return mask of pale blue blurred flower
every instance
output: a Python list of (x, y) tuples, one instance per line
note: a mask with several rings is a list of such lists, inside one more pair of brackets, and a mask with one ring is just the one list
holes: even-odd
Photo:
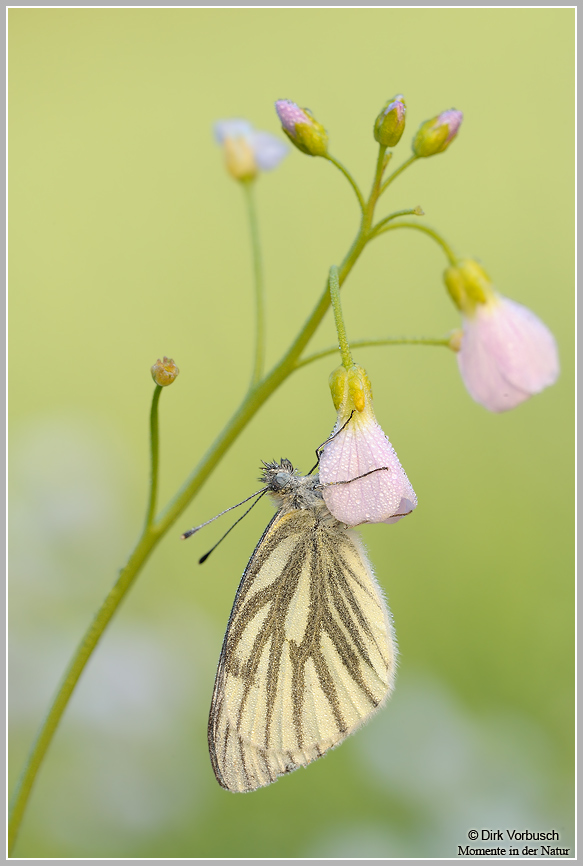
[(235, 118), (217, 121), (214, 126), (215, 140), (224, 147), (229, 143), (233, 146), (241, 146), (252, 155), (255, 165), (259, 170), (266, 171), (276, 168), (289, 151), (289, 147), (277, 137), (267, 132), (255, 130), (247, 120)]

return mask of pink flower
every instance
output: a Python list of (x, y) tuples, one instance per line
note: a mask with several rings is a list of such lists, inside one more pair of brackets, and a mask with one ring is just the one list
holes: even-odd
[(463, 332), (460, 350), (457, 355), (458, 365), (465, 385), (472, 398), (493, 412), (502, 412), (513, 408), (528, 398), (556, 382), (559, 372), (559, 363), (556, 343), (552, 334), (536, 315), (524, 306), (497, 295), (494, 301), (477, 307), (473, 317), (463, 317)]
[(450, 294), (461, 311), (463, 329), (457, 358), (461, 376), (468, 391), (474, 400), (493, 412), (502, 412), (513, 408), (540, 391), (556, 382), (559, 374), (559, 363), (556, 342), (551, 332), (531, 310), (496, 293), (484, 269), (474, 260), (464, 260), (446, 271), (445, 278)]
[(355, 364), (349, 371), (342, 366), (332, 374), (330, 383), (334, 401), (338, 411), (338, 419), (330, 441), (325, 445), (320, 461), (320, 480), (323, 486), (323, 497), (330, 512), (340, 521), (349, 526), (356, 526), (363, 523), (394, 523), (417, 507), (417, 498), (392, 446), (377, 421), (373, 411), (370, 384), (365, 371)]

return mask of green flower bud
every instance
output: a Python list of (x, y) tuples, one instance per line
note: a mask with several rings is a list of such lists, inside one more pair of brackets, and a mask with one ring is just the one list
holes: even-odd
[(404, 131), (406, 107), (403, 96), (400, 94), (388, 101), (383, 109), (376, 119), (374, 127), (374, 136), (376, 141), (380, 144), (387, 147), (394, 147), (399, 141)]
[(328, 152), (328, 136), (323, 126), (317, 122), (309, 110), (300, 108), (297, 104), (289, 100), (279, 100), (274, 104), (284, 132), (295, 146), (302, 152), (312, 156), (326, 156)]
[(413, 152), (418, 157), (428, 157), (445, 151), (456, 135), (463, 119), (463, 113), (453, 109), (444, 112), (422, 124), (416, 135), (412, 145)]

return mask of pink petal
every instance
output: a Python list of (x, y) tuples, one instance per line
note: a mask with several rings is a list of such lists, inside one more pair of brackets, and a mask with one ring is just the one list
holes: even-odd
[(527, 308), (511, 300), (499, 297), (494, 305), (479, 305), (474, 316), (463, 319), (463, 336), (460, 350), (457, 355), (460, 372), (467, 389), (472, 397), (491, 411), (500, 412), (513, 408), (555, 382), (559, 373), (559, 363), (556, 343), (549, 329)]
[[(320, 480), (324, 486), (323, 495), (330, 512), (339, 520), (349, 526), (355, 526), (363, 523), (394, 522), (417, 506), (417, 498), (392, 446), (373, 416), (356, 413), (345, 429), (326, 445), (320, 461)], [(363, 478), (358, 477), (372, 470), (378, 470)], [(348, 480), (348, 484), (334, 483)]]

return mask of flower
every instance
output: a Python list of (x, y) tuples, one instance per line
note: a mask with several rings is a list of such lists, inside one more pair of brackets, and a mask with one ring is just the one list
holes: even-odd
[(311, 156), (326, 156), (328, 151), (328, 137), (325, 129), (314, 117), (309, 109), (300, 107), (290, 100), (277, 100), (275, 104), (276, 111), (281, 122), (283, 131), (299, 150)]
[(173, 360), (164, 356), (162, 361), (160, 358), (156, 362), (151, 368), (151, 375), (156, 384), (163, 387), (170, 385), (176, 378), (179, 373), (179, 369)]
[(423, 123), (419, 129), (412, 144), (413, 153), (418, 157), (428, 157), (445, 151), (456, 136), (463, 119), (463, 112), (452, 109), (443, 112), (439, 115)]
[(531, 310), (499, 294), (493, 287), (484, 269), (475, 260), (463, 260), (445, 272), (444, 279), (451, 296), (462, 313), (462, 333), (457, 354), (458, 365), (464, 384), (474, 400), (492, 412), (503, 412), (515, 407), (530, 397), (556, 382), (560, 369), (556, 342), (551, 332)]
[(385, 106), (376, 119), (374, 126), (374, 136), (376, 141), (380, 144), (387, 147), (394, 147), (399, 141), (404, 131), (406, 107), (403, 95), (399, 94), (387, 102)]
[(356, 526), (363, 523), (394, 523), (417, 507), (417, 498), (393, 448), (374, 415), (370, 382), (363, 368), (354, 364), (349, 370), (339, 366), (330, 376), (330, 385), (338, 416), (331, 438), (325, 445), (320, 460), (320, 480), (326, 505), (335, 518), (349, 526)]
[(284, 143), (270, 133), (254, 130), (248, 121), (241, 119), (231, 119), (216, 122), (214, 127), (215, 137), (218, 143), (223, 146), (227, 170), (235, 179), (244, 181), (253, 179), (259, 170), (266, 171), (275, 168), (287, 154), (290, 149)]

